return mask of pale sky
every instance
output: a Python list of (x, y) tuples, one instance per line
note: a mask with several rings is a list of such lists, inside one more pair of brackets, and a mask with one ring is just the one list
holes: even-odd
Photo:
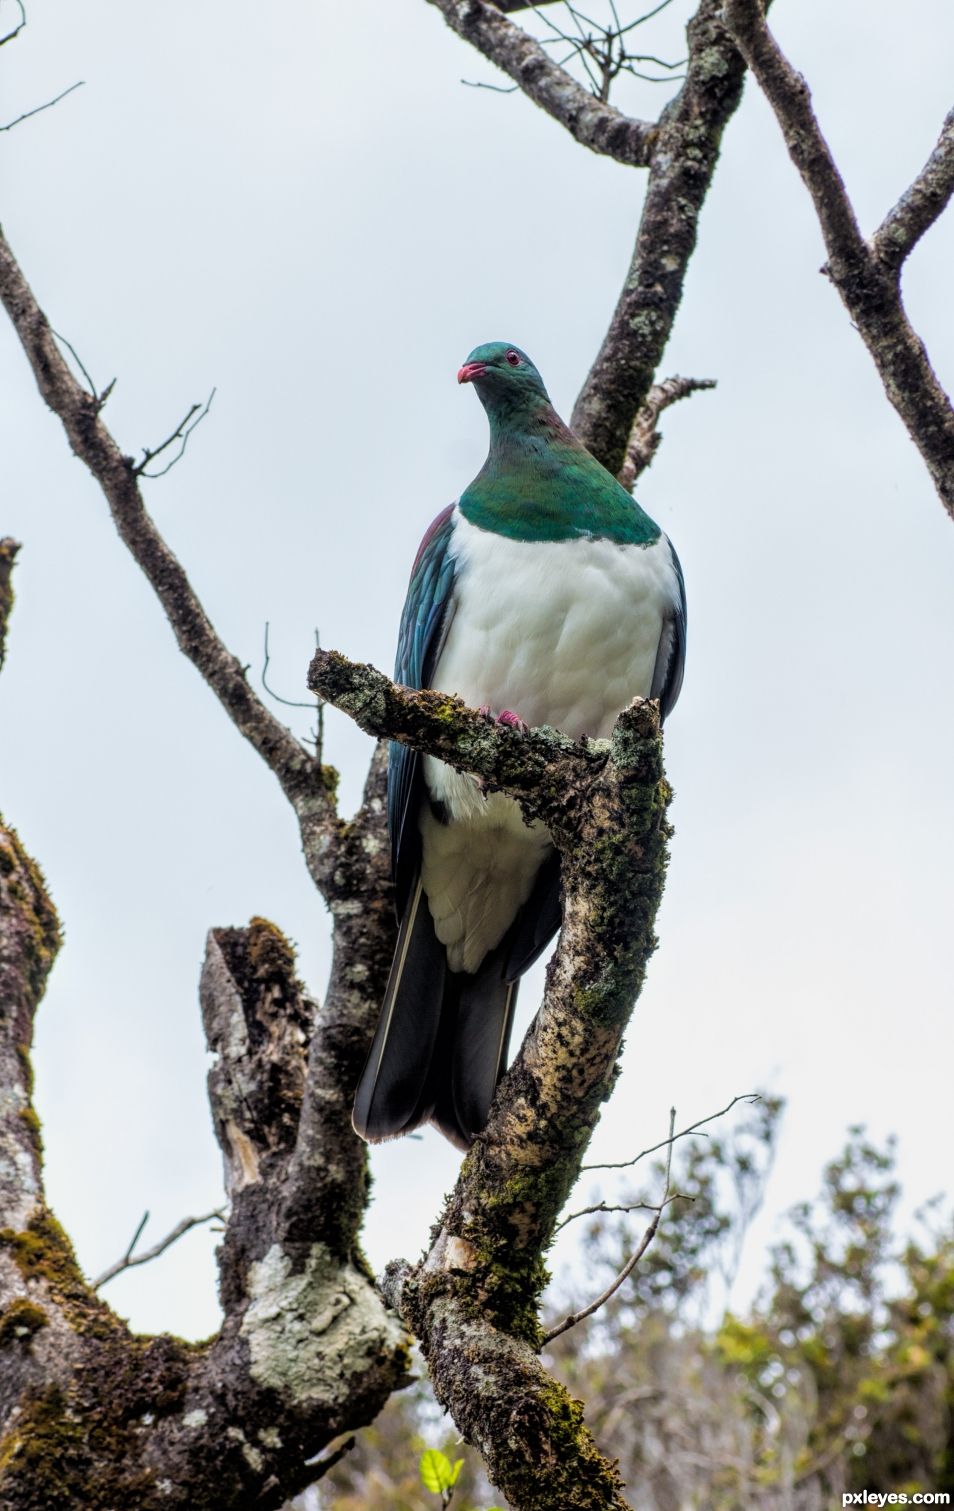
[[(389, 670), (410, 561), (426, 524), (469, 481), (485, 454), (485, 416), (454, 373), (474, 344), (505, 338), (530, 352), (565, 415), (595, 352), (628, 262), (646, 176), (589, 154), (524, 99), (461, 86), (496, 78), (424, 2), (204, 0), (183, 12), (113, 0), (33, 0), (25, 33), (0, 54), (1, 121), (84, 79), (63, 104), (0, 137), (0, 219), (55, 327), (71, 340), (99, 385), (118, 377), (105, 417), (126, 450), (153, 444), (216, 385), (216, 402), (181, 464), (146, 497), (229, 647), (257, 669), (269, 619), (275, 685), (300, 697), (316, 625), (324, 643)], [(780, 1155), (742, 1279), (751, 1286), (780, 1210), (812, 1192), (850, 1122), (898, 1133), (908, 1208), (949, 1185), (952, 939), (954, 531), (821, 267), (821, 237), (772, 117), (752, 84), (728, 133), (664, 371), (717, 378), (719, 386), (666, 414), (663, 446), (638, 495), (673, 538), (684, 564), (689, 605), (689, 654), (682, 698), (666, 732), (676, 831), (656, 954), (628, 1036), (624, 1079), (598, 1130), (591, 1158), (623, 1158), (664, 1135), (671, 1103), (687, 1122), (760, 1085), (789, 1098)], [(0, 328), (3, 533), (23, 541), (6, 666), (0, 679), (0, 805), (46, 871), (67, 938), (37, 1023), (37, 1103), (45, 1125), (48, 1194), (91, 1274), (119, 1255), (147, 1207), (151, 1237), (221, 1200), (221, 1168), (208, 1117), (197, 983), (206, 929), (267, 914), (298, 943), (304, 979), (320, 995), (328, 960), (328, 919), (302, 865), (293, 818), (275, 783), (177, 649), (153, 595), (115, 534), (104, 503), (40, 401), (11, 330)], [(827, 0), (776, 0), (772, 24), (805, 74), (866, 229), (871, 230), (925, 160), (951, 102), (954, 13), (945, 1)], [(432, 1133), (379, 1150), (366, 1242), (373, 1264), (420, 1251), (459, 1156)], [(202, 1232), (104, 1292), (137, 1328), (203, 1336), (217, 1326), (212, 1236)], [(947, 386), (954, 377), (954, 213), (916, 251), (904, 276), (908, 307)], [(345, 804), (358, 795), (370, 742), (330, 713), (326, 755), (343, 769)], [(677, 57), (687, 5), (679, 1), (646, 30), (646, 50)], [(668, 91), (634, 84), (620, 103), (655, 115)], [(539, 972), (523, 986), (524, 1022), (539, 999)]]

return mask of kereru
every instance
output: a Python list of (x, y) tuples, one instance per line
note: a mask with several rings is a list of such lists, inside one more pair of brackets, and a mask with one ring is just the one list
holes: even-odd
[[(676, 702), (682, 681), (686, 639), (686, 602), (681, 566), (667, 537), (556, 415), (536, 366), (517, 346), (497, 341), (475, 348), (457, 374), (459, 383), (473, 383), (490, 421), (490, 450), (483, 467), (458, 501), (442, 511), (425, 534), (413, 566), (399, 634), (394, 680), (412, 688), (440, 688), (509, 725), (552, 725), (573, 737), (607, 737), (619, 712), (636, 696), (659, 698), (664, 718)], [(484, 1126), (505, 1062), (519, 978), (546, 948), (561, 921), (559, 859), (543, 823), (526, 824), (514, 799), (484, 792), (474, 778), (393, 742), (388, 769), (388, 819), (400, 931), (375, 1038), (355, 1096), (354, 1127), (369, 1142), (395, 1137), (431, 1120), (456, 1146), (466, 1149)]]

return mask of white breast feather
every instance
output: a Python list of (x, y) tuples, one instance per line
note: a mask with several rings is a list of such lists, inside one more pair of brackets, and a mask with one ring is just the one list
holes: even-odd
[[(549, 724), (575, 737), (607, 737), (619, 712), (636, 696), (649, 696), (663, 623), (680, 599), (672, 554), (665, 535), (647, 547), (584, 539), (562, 542), (517, 542), (474, 527), (457, 512), (451, 546), (456, 558), (455, 615), (432, 680), (435, 688), (460, 695), (469, 705), (514, 712), (532, 726)], [(515, 802), (498, 794), (484, 799), (473, 780), (428, 757), (424, 773), (431, 797), (444, 805), (449, 823), (441, 825), (427, 809), (422, 813), (423, 883), (439, 939), (447, 945), (450, 969), (473, 971), (502, 937), (531, 890), (536, 873), (550, 846), (543, 825), (526, 826)]]

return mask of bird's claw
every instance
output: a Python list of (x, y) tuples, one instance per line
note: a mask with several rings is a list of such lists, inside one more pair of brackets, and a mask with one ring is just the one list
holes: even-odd
[(500, 725), (514, 729), (522, 735), (526, 735), (529, 731), (530, 726), (518, 715), (508, 710), (504, 710), (497, 717), (496, 722)]

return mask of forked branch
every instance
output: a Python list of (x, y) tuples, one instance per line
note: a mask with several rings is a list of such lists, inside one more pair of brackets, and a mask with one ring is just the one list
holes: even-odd
[(760, 0), (726, 0), (725, 13), (729, 27), (777, 118), (791, 157), (812, 199), (829, 258), (825, 269), (838, 291), (877, 368), (886, 393), (923, 458), (943, 505), (954, 520), (954, 409), (933, 369), (923, 344), (911, 326), (903, 306), (898, 275), (905, 256), (942, 211), (954, 190), (954, 121), (949, 115), (936, 148), (921, 174), (869, 242), (862, 233), (844, 183), (815, 115), (807, 82), (790, 64), (767, 26)]
[(440, 10), (449, 27), (503, 71), (534, 103), (563, 125), (580, 144), (630, 166), (647, 167), (658, 132), (657, 124), (630, 118), (583, 87), (565, 69), (551, 59), (536, 40), (501, 13), (516, 6), (499, 7), (490, 0), (428, 0)]

